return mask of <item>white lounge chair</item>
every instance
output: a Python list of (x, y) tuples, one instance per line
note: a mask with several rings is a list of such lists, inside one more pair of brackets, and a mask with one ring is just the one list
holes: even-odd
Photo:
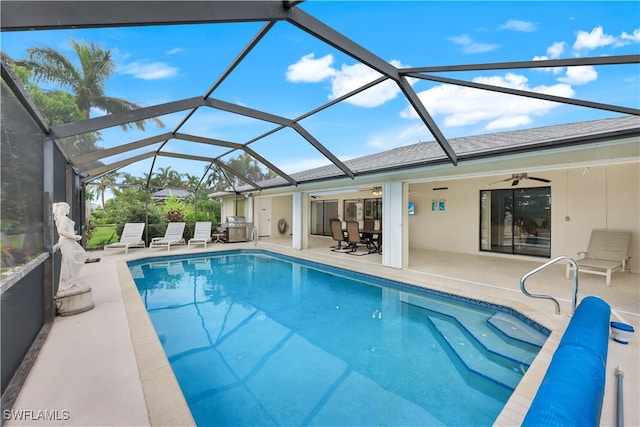
[[(630, 241), (631, 233), (627, 231), (592, 230), (587, 251), (577, 253), (582, 257), (575, 261), (578, 263), (578, 272), (606, 276), (606, 287), (611, 286), (611, 273), (618, 270), (624, 271), (628, 269), (628, 264), (629, 260), (628, 251)], [(571, 272), (571, 264), (567, 264), (566, 271), (566, 278), (569, 279)]]
[(189, 249), (192, 245), (202, 244), (206, 248), (208, 243), (212, 243), (212, 238), (211, 229), (212, 225), (211, 222), (196, 222), (195, 225), (193, 238), (189, 239), (188, 245)]
[(126, 255), (129, 248), (145, 248), (145, 243), (142, 237), (145, 225), (144, 223), (126, 223), (125, 225), (119, 242), (109, 244), (104, 246), (104, 255), (106, 255), (107, 249), (124, 249)]
[(185, 242), (183, 235), (186, 223), (184, 222), (170, 222), (167, 226), (164, 237), (159, 237), (153, 238), (149, 246), (151, 248), (166, 247), (169, 252), (172, 245), (183, 245)]

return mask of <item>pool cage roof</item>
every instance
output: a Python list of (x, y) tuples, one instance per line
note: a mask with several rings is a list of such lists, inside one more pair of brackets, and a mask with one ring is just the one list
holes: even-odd
[[(398, 89), (403, 100), (417, 116), (421, 125), (434, 140), (428, 142), (437, 152), (434, 163), (458, 165), (461, 150), (446, 136), (416, 90), (416, 82), (451, 85), (509, 95), (513, 97), (557, 103), (623, 115), (640, 116), (640, 109), (482, 83), (465, 76), (475, 72), (543, 69), (554, 67), (609, 66), (640, 63), (640, 54), (469, 64), (404, 66), (385, 59), (304, 10), (306, 4), (295, 1), (2, 1), (1, 25), (2, 32), (131, 28), (166, 26), (204, 25), (210, 32), (212, 45), (216, 44), (216, 34), (210, 25), (241, 26), (242, 34), (236, 37), (237, 50), (234, 57), (218, 58), (207, 85), (195, 84), (185, 91), (185, 97), (130, 110), (52, 126), (40, 119), (41, 128), (63, 149), (63, 140), (95, 132), (103, 132), (103, 140), (116, 141), (89, 152), (66, 152), (67, 160), (81, 175), (84, 183), (98, 183), (104, 175), (142, 164), (148, 178), (163, 165), (170, 167), (184, 161), (193, 162), (184, 169), (194, 173), (191, 190), (207, 189), (207, 175), (215, 170), (225, 177), (235, 177), (232, 190), (252, 191), (285, 186), (294, 186), (319, 179), (317, 175), (288, 170), (286, 156), (298, 150), (310, 150), (335, 171), (322, 179), (353, 178), (359, 175), (406, 168), (407, 164), (394, 164), (380, 160), (379, 166), (363, 170), (355, 170), (345, 161), (358, 156), (352, 153), (337, 154), (336, 142), (343, 148), (350, 141), (331, 141), (323, 132), (324, 126), (346, 126), (337, 117), (348, 119), (348, 102), (366, 91), (390, 84)], [(273, 44), (269, 34), (286, 31), (285, 36), (273, 37), (280, 43), (293, 29), (302, 41), (310, 44), (308, 51), (325, 51), (368, 68), (374, 77), (326, 102), (326, 98), (296, 99), (297, 93), (270, 93), (262, 98), (258, 93), (252, 107), (233, 99), (234, 90), (241, 91), (242, 78), (263, 79), (266, 89), (273, 74), (258, 67), (260, 57), (269, 54), (269, 49), (287, 50), (290, 46)], [(256, 182), (232, 165), (229, 159), (239, 154), (246, 154), (272, 173), (269, 179)], [(154, 118), (170, 125), (166, 129), (125, 133), (120, 127)], [(269, 109), (269, 97), (291, 97), (288, 109), (276, 112)], [(24, 93), (8, 65), (2, 60), (2, 78), (20, 93)], [(243, 131), (226, 132), (223, 124), (213, 130), (204, 124), (238, 122)], [(209, 67), (214, 51), (188, 57)], [(25, 94), (21, 101), (38, 117), (37, 109)], [(269, 147), (281, 147), (279, 155), (267, 154)], [(367, 124), (359, 123), (364, 129), (375, 125), (376, 115)], [(326, 4), (339, 12), (339, 3)], [(491, 149), (486, 149), (485, 156), (496, 155)], [(432, 60), (436, 55), (424, 55)], [(241, 78), (233, 78), (237, 71)]]

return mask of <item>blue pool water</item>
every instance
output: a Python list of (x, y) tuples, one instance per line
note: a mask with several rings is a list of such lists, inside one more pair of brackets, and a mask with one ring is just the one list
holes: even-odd
[(308, 425), (312, 426), (431, 425), (491, 425), (550, 332), (508, 308), (480, 303), (382, 279), (257, 250), (239, 250), (194, 256), (153, 258), (128, 263), (141, 296), (198, 426), (235, 426)]

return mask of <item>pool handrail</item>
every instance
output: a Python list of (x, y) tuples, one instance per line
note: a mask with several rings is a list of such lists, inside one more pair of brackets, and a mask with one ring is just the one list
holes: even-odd
[(551, 299), (555, 304), (555, 314), (560, 316), (561, 312), (560, 305), (556, 298), (549, 295), (541, 294), (533, 294), (527, 291), (525, 284), (526, 280), (533, 275), (562, 260), (567, 260), (572, 264), (574, 272), (573, 279), (572, 308), (572, 314), (575, 313), (577, 301), (578, 285), (578, 266), (576, 261), (572, 258), (568, 256), (559, 256), (534, 269), (522, 276), (520, 283), (521, 290), (526, 296), (534, 298)]

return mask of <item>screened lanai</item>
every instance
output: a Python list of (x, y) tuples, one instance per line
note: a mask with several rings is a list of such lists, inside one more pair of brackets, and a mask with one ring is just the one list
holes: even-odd
[[(309, 185), (426, 167), (447, 168), (450, 176), (465, 162), (538, 150), (556, 143), (569, 145), (593, 143), (590, 132), (533, 145), (471, 145), (466, 138), (498, 131), (530, 129), (624, 116), (638, 117), (639, 59), (637, 35), (637, 4), (624, 5), (629, 23), (607, 51), (586, 48), (558, 55), (557, 40), (540, 36), (546, 29), (521, 30), (492, 3), (429, 2), (149, 1), (2, 1), (1, 27), (2, 31), (2, 220), (3, 264), (2, 385), (3, 395), (31, 345), (44, 334), (55, 313), (52, 303), (60, 261), (50, 204), (65, 200), (73, 207), (70, 215), (81, 228), (88, 205), (87, 193), (107, 195), (130, 188), (154, 192), (170, 187), (207, 195), (222, 192), (258, 194), (269, 189), (303, 189)], [(57, 80), (50, 78), (56, 70), (38, 68), (48, 47), (70, 58), (69, 67), (83, 77), (82, 55), (98, 54), (114, 67), (103, 73), (101, 100), (54, 115), (45, 100), (53, 94), (78, 101), (83, 95), (67, 76)], [(522, 43), (525, 37), (545, 39), (533, 50), (500, 50), (498, 46)], [(537, 13), (567, 17), (570, 13), (561, 6), (548, 2)], [(493, 33), (481, 44), (467, 34), (471, 27)], [(584, 6), (606, 18), (606, 3), (588, 2)], [(407, 148), (401, 159), (388, 157), (393, 149)], [(420, 147), (429, 156), (412, 156), (408, 147)], [(440, 26), (425, 25), (431, 19), (449, 24), (445, 34)], [(376, 159), (363, 165), (351, 160), (360, 158)], [(627, 125), (622, 131), (637, 135), (637, 129)], [(594, 27), (583, 28), (591, 36), (599, 34)], [(533, 14), (536, 6), (531, 6), (521, 14)]]
[[(140, 84), (116, 95), (136, 103), (111, 112), (93, 106), (88, 119), (47, 125), (47, 134), (62, 148), (71, 166), (82, 175), (82, 184), (159, 185), (150, 178), (171, 169), (186, 178), (171, 184), (195, 190), (234, 190), (239, 186), (256, 192), (267, 186), (295, 186), (305, 183), (304, 177), (293, 178), (291, 174), (324, 164), (334, 166), (330, 177), (354, 177), (365, 172), (346, 167), (344, 160), (428, 140), (441, 154), (434, 163), (458, 164), (460, 154), (448, 141), (459, 134), (446, 131), (436, 118), (440, 109), (426, 94), (435, 87), (485, 93), (507, 102), (522, 102), (582, 110), (605, 117), (623, 114), (638, 115), (637, 104), (618, 105), (607, 102), (612, 96), (581, 99), (568, 92), (504, 85), (475, 77), (484, 73), (534, 73), (551, 68), (593, 67), (604, 74), (609, 67), (623, 67), (633, 74), (640, 60), (637, 54), (556, 59), (504, 57), (501, 62), (444, 64), (439, 58), (439, 45), (425, 47), (424, 54), (414, 53), (411, 58), (395, 58), (392, 47), (402, 40), (421, 52), (423, 43), (414, 30), (405, 34), (389, 34), (376, 38), (376, 44), (365, 47), (340, 14), (340, 3), (290, 2), (130, 2), (113, 4), (109, 2), (5, 2), (2, 21), (4, 53), (18, 62), (26, 57), (19, 47), (44, 46), (49, 36), (104, 45), (117, 58), (118, 39), (135, 38), (169, 52), (167, 63), (152, 63), (142, 58), (124, 63), (113, 79), (134, 76)], [(383, 105), (393, 102), (410, 123), (411, 130), (401, 131)], [(369, 3), (361, 7), (374, 22), (384, 23), (383, 6)], [(454, 19), (448, 6), (421, 4), (421, 12), (442, 13), (444, 19)], [(298, 89), (326, 79), (332, 79), (330, 92), (319, 86), (308, 92)], [(190, 34), (180, 47), (172, 39), (174, 32), (182, 29)], [(186, 62), (208, 71), (193, 78), (187, 74)], [(252, 163), (257, 171), (237, 170), (243, 166), (233, 160), (240, 156)], [(397, 5), (396, 14), (412, 13), (412, 5)], [(282, 51), (289, 52), (280, 63), (267, 59)], [(366, 119), (358, 119), (355, 110), (366, 110)], [(20, 36), (26, 32), (30, 35), (28, 45)], [(376, 143), (375, 138), (394, 139)]]

